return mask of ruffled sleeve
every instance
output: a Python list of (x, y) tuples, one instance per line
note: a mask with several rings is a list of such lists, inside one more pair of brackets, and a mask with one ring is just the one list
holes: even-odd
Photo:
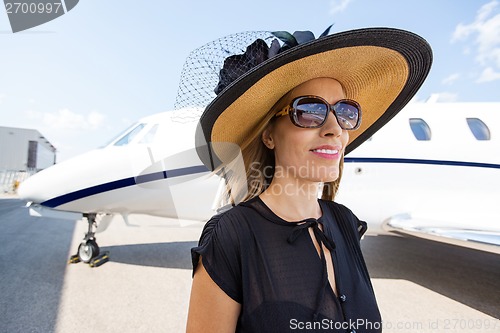
[(353, 213), (353, 218), (354, 216), (355, 220), (357, 227), (358, 235), (360, 240), (365, 233), (366, 233), (367, 229), (367, 223), (364, 221), (359, 220)]
[(194, 274), (201, 256), (203, 265), (205, 269), (214, 282), (230, 297), (238, 303), (242, 303), (240, 244), (238, 238), (237, 230), (231, 220), (226, 217), (224, 213), (213, 217), (207, 222), (204, 228), (197, 247), (191, 249), (193, 269)]
[(354, 230), (354, 234), (357, 236), (358, 242), (366, 232), (367, 230), (367, 223), (364, 221), (359, 220), (355, 214), (348, 208), (342, 204), (334, 203), (334, 206), (336, 206), (338, 210), (347, 221), (349, 226), (353, 228)]

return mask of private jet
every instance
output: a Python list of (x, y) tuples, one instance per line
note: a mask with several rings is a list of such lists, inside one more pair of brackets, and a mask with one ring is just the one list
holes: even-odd
[[(336, 200), (353, 210), (360, 219), (368, 222), (370, 232), (375, 234), (392, 233), (406, 234), (443, 241), (492, 252), (500, 253), (500, 139), (500, 103), (441, 103), (429, 101), (411, 103), (371, 138), (346, 156), (342, 183)], [(202, 164), (196, 152), (194, 135), (202, 108), (186, 108), (157, 114), (141, 119), (103, 147), (47, 168), (24, 181), (17, 192), (26, 201), (32, 215), (87, 220), (88, 230), (74, 257), (79, 261), (89, 263), (99, 257), (99, 248), (94, 233), (105, 230), (114, 216), (119, 215), (128, 225), (130, 214), (145, 214), (182, 220), (205, 222), (216, 213), (225, 184), (224, 179), (215, 175)]]

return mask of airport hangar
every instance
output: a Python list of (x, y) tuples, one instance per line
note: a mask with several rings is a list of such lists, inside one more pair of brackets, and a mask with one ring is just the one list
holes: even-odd
[(32, 129), (17, 128), (0, 126), (0, 186), (10, 190), (14, 184), (22, 181), (31, 175), (56, 163), (56, 149), (39, 131)]

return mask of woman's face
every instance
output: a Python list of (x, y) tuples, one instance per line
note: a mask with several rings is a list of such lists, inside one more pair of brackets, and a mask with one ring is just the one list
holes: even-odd
[[(330, 112), (324, 125), (319, 128), (299, 128), (292, 123), (288, 115), (277, 118), (273, 124), (264, 131), (262, 138), (267, 146), (274, 149), (275, 159), (275, 177), (290, 177), (313, 182), (328, 182), (335, 181), (340, 175), (339, 164), (343, 156), (349, 137), (348, 132), (340, 127), (334, 114)], [(289, 104), (294, 98), (306, 95), (315, 95), (321, 97), (331, 104), (345, 98), (342, 87), (338, 81), (330, 78), (318, 78), (306, 82), (293, 89), (285, 102)]]

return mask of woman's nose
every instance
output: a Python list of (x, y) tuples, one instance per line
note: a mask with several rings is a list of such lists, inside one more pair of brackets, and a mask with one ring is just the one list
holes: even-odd
[(340, 126), (334, 113), (334, 111), (330, 110), (327, 119), (325, 123), (321, 128), (321, 135), (324, 136), (333, 136), (337, 137), (341, 135), (343, 130)]

